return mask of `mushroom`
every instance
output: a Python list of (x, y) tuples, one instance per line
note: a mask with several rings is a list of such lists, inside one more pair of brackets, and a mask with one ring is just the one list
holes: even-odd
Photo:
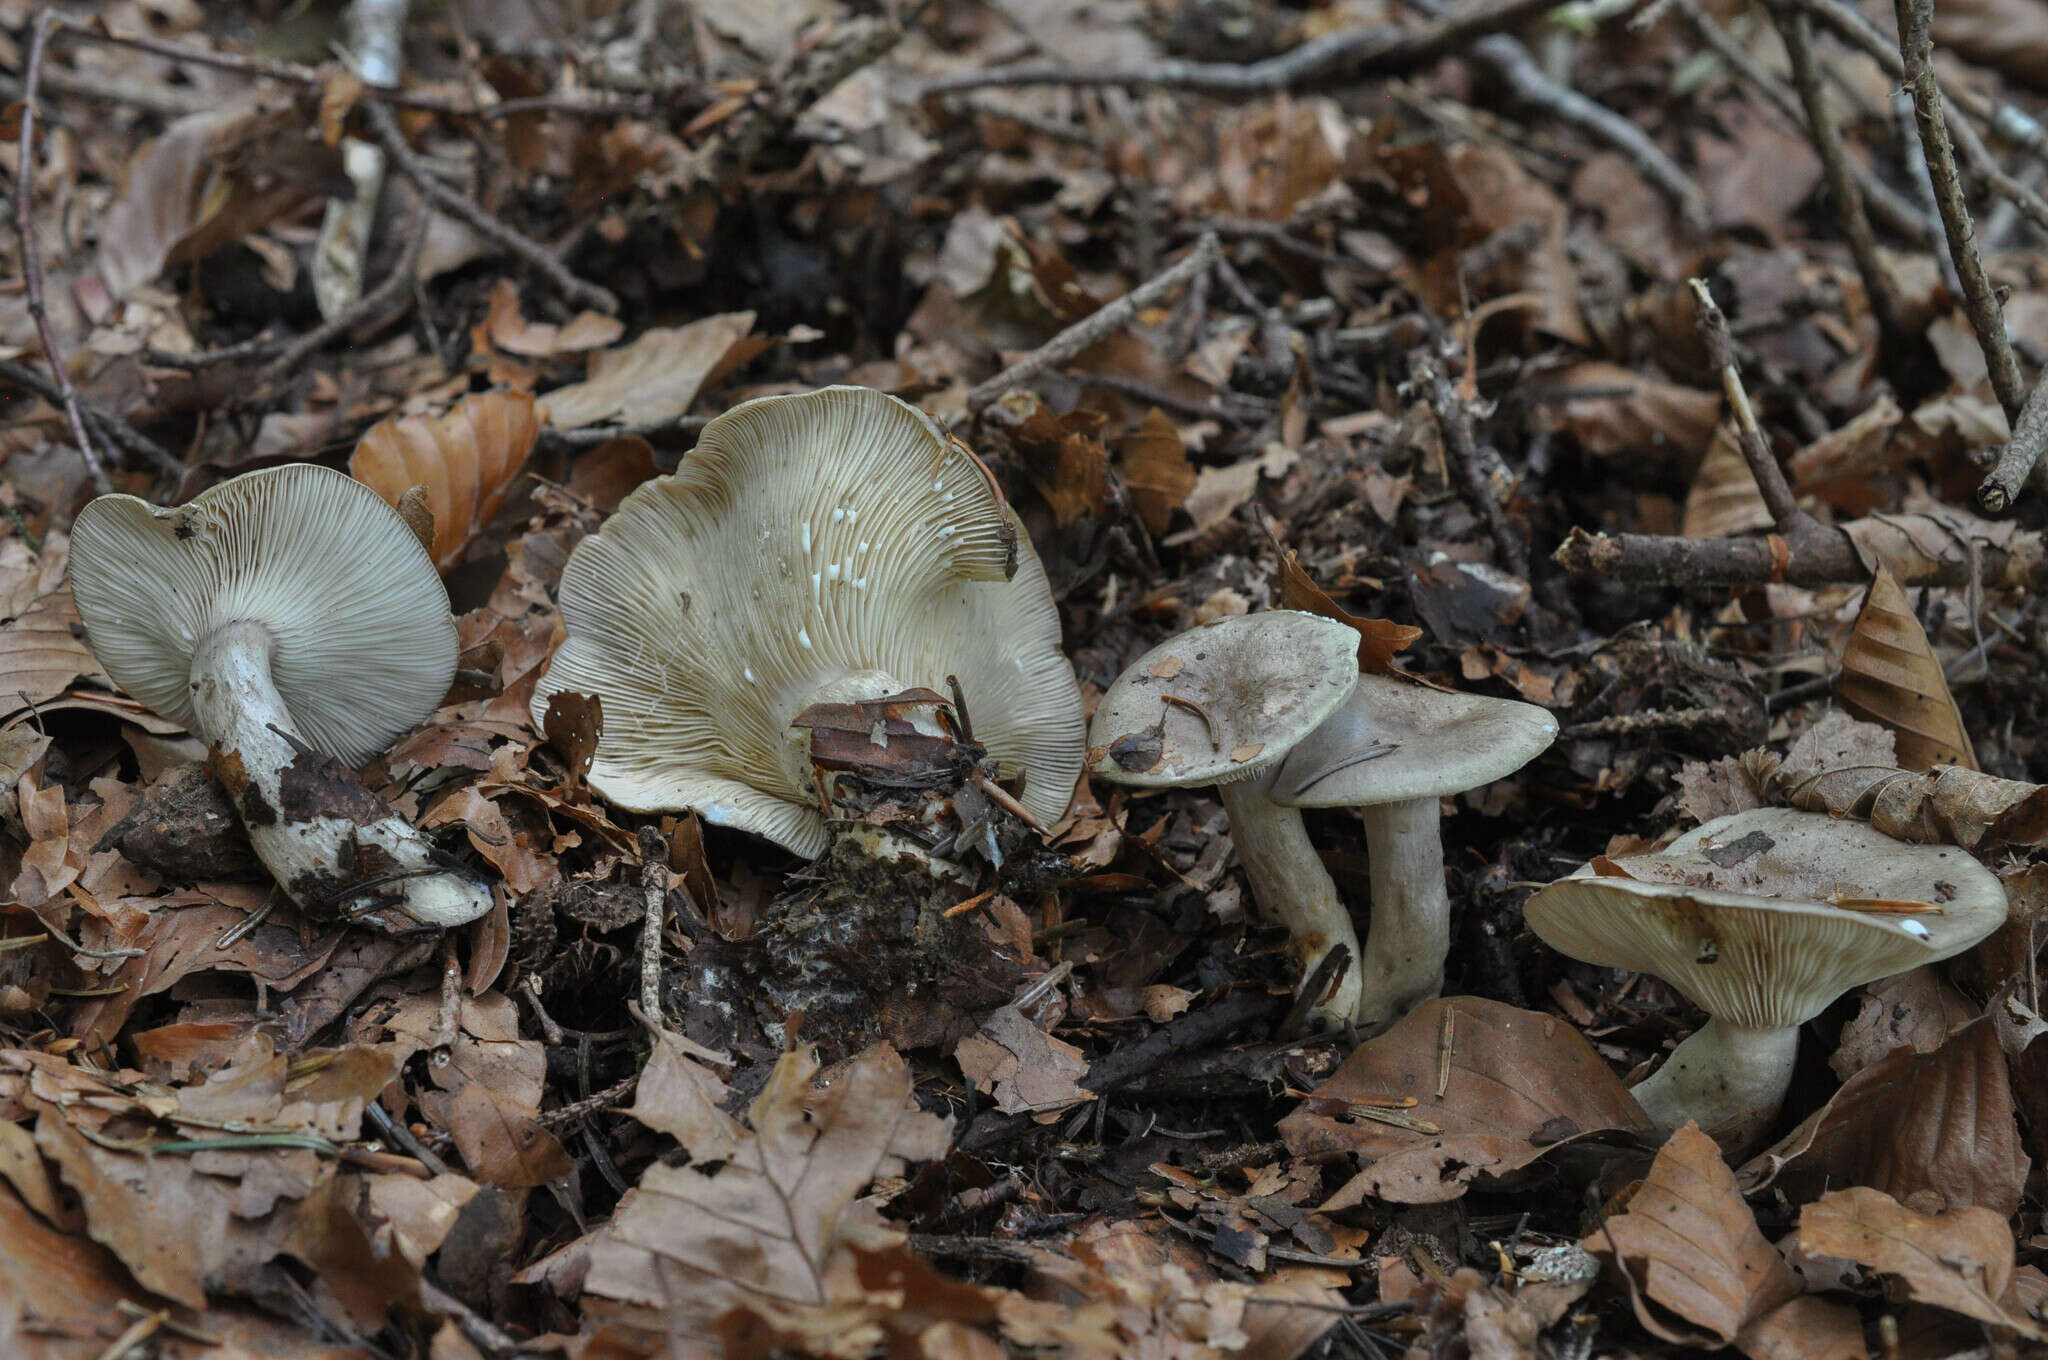
[(1310, 1004), (1312, 1014), (1329, 1024), (1348, 1024), (1358, 999), (1358, 943), (1350, 915), (1309, 840), (1299, 811), (1272, 801), (1266, 781), (1293, 749), (1342, 704), (1358, 680), (1358, 633), (1342, 623), (1304, 612), (1277, 610), (1222, 618), (1167, 640), (1129, 666), (1100, 700), (1090, 731), (1091, 771), (1111, 782), (1146, 788), (1216, 786), (1230, 818), (1232, 843), (1260, 909), (1286, 927), (1306, 985), (1332, 948), (1345, 947), (1352, 966)]
[(1632, 1089), (1640, 1104), (1667, 1133), (1692, 1119), (1731, 1151), (1749, 1147), (1775, 1121), (1793, 1074), (1800, 1027), (1851, 988), (1960, 953), (1996, 930), (2008, 916), (2000, 879), (1959, 848), (1898, 842), (1863, 823), (1787, 809), (1763, 808), (1710, 821), (1657, 852), (1594, 863), (1532, 895), (1524, 910), (1530, 927), (1551, 947), (1584, 962), (1651, 973), (1670, 983), (1709, 1014), (1708, 1023), (1681, 1043), (1655, 1073)]
[(456, 662), (456, 632), (441, 579), (411, 529), (373, 490), (338, 472), (312, 464), (294, 464), (240, 475), (175, 508), (158, 508), (130, 495), (101, 495), (80, 512), (72, 530), (71, 574), (76, 601), (97, 659), (122, 690), (201, 737), (259, 855), (286, 894), (312, 916), (341, 915), (395, 929), (463, 924), (491, 909), (491, 890), (442, 858), (424, 835), (349, 773), (431, 712), (448, 690)]
[(587, 783), (615, 806), (639, 812), (693, 808), (709, 821), (758, 834), (810, 858), (830, 843), (813, 776), (808, 736), (791, 722), (814, 703), (854, 703), (922, 687), (944, 693), (956, 677), (977, 739), (1007, 774), (1025, 775), (1021, 805), (1047, 824), (1064, 812), (1081, 769), (1083, 727), (1077, 682), (1060, 648), (1059, 619), (1042, 566), (986, 469), (927, 414), (870, 388), (837, 387), (746, 401), (708, 423), (681, 469), (636, 488), (600, 530), (581, 540), (565, 566), (558, 600), (567, 635), (532, 699), (536, 724), (556, 692), (598, 693), (606, 719)]
[(1439, 820), (1439, 798), (1485, 785), (1517, 770), (1549, 746), (1558, 731), (1554, 717), (1542, 708), (1521, 702), (1439, 690), (1378, 675), (1363, 675), (1347, 701), (1291, 752), (1270, 781), (1270, 797), (1282, 807), (1356, 807), (1365, 824), (1371, 879), (1371, 918), (1359, 970), (1359, 1000), (1353, 1019), (1366, 1033), (1376, 1033), (1441, 990), (1451, 925)]

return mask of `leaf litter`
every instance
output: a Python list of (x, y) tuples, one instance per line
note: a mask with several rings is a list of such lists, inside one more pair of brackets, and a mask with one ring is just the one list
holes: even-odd
[[(2043, 1340), (2041, 873), (2048, 818), (2039, 494), (1994, 514), (1976, 488), (2004, 446), (2041, 437), (1993, 382), (2005, 344), (2031, 384), (2048, 336), (2035, 192), (2042, 24), (2017, 0), (1942, 0), (1931, 21), (1990, 298), (1944, 278), (1917, 130), (1892, 115), (1894, 8), (1811, 5), (1813, 44), (1840, 86), (1826, 102), (1880, 249), (1857, 247), (1771, 12), (1733, 6), (1322, 6), (964, 4), (885, 16), (842, 5), (414, 8), (395, 96), (335, 60), (345, 6), (289, 16), (108, 0), (50, 17), (0, 5), (0, 37), (36, 118), (8, 117), (8, 161), (32, 173), (0, 266), (20, 280), (0, 314), (0, 1352), (34, 1356), (1245, 1355), (1538, 1357), (1735, 1350), (1754, 1358), (2010, 1354)], [(1219, 798), (1082, 782), (1065, 818), (1032, 828), (976, 783), (933, 798), (977, 845), (964, 882), (907, 882), (794, 859), (698, 816), (612, 807), (589, 784), (606, 696), (529, 703), (563, 629), (555, 604), (568, 554), (640, 484), (685, 460), (705, 419), (747, 398), (841, 383), (879, 387), (925, 408), (982, 457), (1045, 565), (1086, 704), (1167, 636), (1269, 606), (1307, 610), (1356, 628), (1364, 671), (1551, 708), (1560, 740), (1522, 772), (1438, 804), (1454, 927), (1444, 992), (1372, 1038), (1301, 1025), (1290, 958), (1247, 887)], [(445, 941), (310, 924), (279, 903), (192, 737), (111, 686), (70, 596), (68, 527), (92, 487), (80, 431), (119, 489), (172, 505), (243, 469), (302, 460), (347, 468), (400, 510), (445, 575), (461, 650), (441, 706), (361, 771), (368, 786), (494, 887), (493, 911)], [(1553, 954), (1521, 922), (1530, 890), (1735, 810), (1787, 805), (1977, 855), (2005, 876), (2013, 919), (1968, 954), (1872, 984), (1802, 1026), (1793, 1093), (1761, 1148), (1736, 1157), (1687, 1124), (1661, 1135), (1628, 1091), (1704, 1018), (1666, 983)], [(353, 306), (315, 302), (327, 210), (353, 200), (349, 143), (383, 153)], [(1330, 809), (1304, 823), (1338, 893), (1370, 929), (1375, 873), (1358, 820)], [(1214, 232), (1221, 262), (1145, 309), (1114, 308)], [(864, 819), (891, 825), (911, 744), (861, 766)], [(1729, 314), (1731, 366), (1696, 329), (1691, 277)], [(1410, 362), (1421, 351), (1446, 373), (1448, 405)]]

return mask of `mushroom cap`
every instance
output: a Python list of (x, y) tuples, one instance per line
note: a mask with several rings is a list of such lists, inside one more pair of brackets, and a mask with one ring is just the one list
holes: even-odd
[[(1598, 876), (1590, 865), (1532, 895), (1524, 909), (1529, 926), (1554, 949), (1585, 962), (1651, 973), (1667, 981), (1716, 1018), (1750, 1028), (1782, 1028), (1806, 1022), (1850, 988), (1957, 954), (1994, 932), (2007, 918), (2006, 894), (1998, 878), (1962, 849), (1897, 841), (1863, 823), (1795, 810), (1762, 808), (1714, 820), (1686, 834), (1661, 851), (1614, 861), (1634, 878)], [(1928, 904), (1928, 911), (1897, 915), (1831, 905), (1829, 898)]]
[(1364, 674), (1348, 700), (1310, 735), (1297, 743), (1272, 781), (1272, 797), (1283, 805), (1301, 807), (1359, 807), (1455, 794), (1510, 775), (1551, 745), (1559, 728), (1552, 713), (1536, 705), (1472, 694), (1439, 691), (1417, 683)]
[(292, 718), (294, 735), (321, 753), (353, 766), (363, 763), (432, 712), (450, 688), (457, 657), (457, 633), (441, 578), (411, 529), (375, 491), (336, 470), (301, 462), (242, 474), (170, 509), (121, 494), (99, 496), (78, 515), (72, 530), (70, 569), (75, 598), (96, 657), (122, 690), (205, 739), (191, 701), (191, 659), (197, 644), (218, 626), (235, 621), (259, 622), (273, 638), (270, 677)]
[[(1347, 625), (1303, 611), (1271, 610), (1225, 617), (1183, 633), (1149, 650), (1120, 675), (1096, 708), (1089, 736), (1092, 770), (1108, 781), (1142, 787), (1203, 786), (1256, 778), (1272, 770), (1346, 699), (1358, 679), (1358, 633)], [(1132, 767), (1152, 754), (1147, 736), (1159, 733), (1157, 757), (1148, 765)]]
[(829, 843), (814, 788), (789, 769), (790, 720), (822, 691), (838, 698), (872, 678), (947, 692), (947, 676), (958, 677), (975, 737), (1007, 771), (1027, 774), (1022, 805), (1047, 824), (1063, 813), (1081, 770), (1083, 729), (1078, 684), (1060, 646), (1060, 623), (1043, 569), (1022, 528), (975, 457), (921, 410), (873, 389), (842, 386), (748, 401), (711, 420), (677, 473), (647, 481), (569, 555), (558, 598), (567, 634), (531, 701), (536, 725), (555, 692), (600, 693), (606, 718), (588, 782), (614, 805), (640, 812), (692, 807), (708, 820), (763, 836), (810, 857)]

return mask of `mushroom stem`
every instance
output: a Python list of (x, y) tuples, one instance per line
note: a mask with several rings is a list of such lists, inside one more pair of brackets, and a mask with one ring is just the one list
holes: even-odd
[(1777, 1116), (1793, 1075), (1798, 1046), (1798, 1027), (1752, 1029), (1714, 1018), (1680, 1044), (1654, 1074), (1632, 1088), (1632, 1095), (1666, 1135), (1689, 1121), (1695, 1122), (1727, 1151), (1740, 1151), (1766, 1132)]
[[(1300, 811), (1273, 803), (1262, 778), (1219, 785), (1219, 793), (1229, 817), (1233, 844), (1257, 902), (1264, 913), (1287, 928), (1293, 938), (1289, 949), (1300, 962), (1303, 978), (1309, 977), (1333, 947), (1344, 945), (1354, 961), (1359, 958), (1359, 945), (1352, 919), (1307, 835)], [(1355, 962), (1313, 1008), (1313, 1015), (1334, 1027), (1349, 1023), (1359, 998), (1359, 968)]]
[(221, 626), (201, 640), (193, 652), (190, 673), (198, 733), (213, 750), (212, 767), (234, 802), (257, 854), (292, 900), (318, 915), (344, 914), (370, 891), (349, 891), (353, 884), (382, 879), (376, 892), (396, 910), (427, 926), (450, 926), (476, 919), (492, 907), (489, 888), (439, 864), (426, 837), (354, 779), (345, 768), (299, 741), (288, 709), (271, 676), (274, 636), (259, 623), (239, 621)]
[(1372, 899), (1368, 933), (1361, 960), (1360, 995), (1354, 1018), (1364, 1034), (1378, 1033), (1420, 1003), (1441, 994), (1450, 935), (1450, 904), (1445, 882), (1437, 797), (1428, 796), (1359, 808), (1367, 838)]

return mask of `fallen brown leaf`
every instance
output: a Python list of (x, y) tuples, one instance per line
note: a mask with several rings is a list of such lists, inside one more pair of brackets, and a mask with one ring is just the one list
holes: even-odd
[[(590, 1246), (586, 1290), (599, 1296), (664, 1310), (669, 1334), (702, 1350), (717, 1333), (718, 1318), (732, 1308), (752, 1308), (777, 1316), (862, 1303), (853, 1249), (880, 1250), (903, 1240), (858, 1193), (879, 1178), (900, 1174), (906, 1162), (942, 1156), (950, 1142), (949, 1124), (913, 1108), (909, 1071), (895, 1051), (884, 1046), (868, 1050), (836, 1070), (832, 1086), (815, 1094), (809, 1087), (819, 1065), (811, 1049), (785, 1054), (748, 1112), (751, 1130), (717, 1171), (652, 1164)], [(847, 1327), (843, 1342), (856, 1355), (870, 1339), (861, 1327)]]
[(113, 688), (85, 642), (83, 627), (68, 587), (39, 597), (29, 608), (0, 627), (0, 724), (29, 708), (54, 699), (82, 677)]
[(1278, 588), (1279, 607), (1317, 614), (1344, 623), (1358, 631), (1360, 638), (1358, 656), (1362, 672), (1384, 676), (1401, 673), (1392, 658), (1423, 636), (1422, 628), (1354, 615), (1342, 608), (1316, 584), (1291, 549), (1281, 549)]
[(1828, 1103), (1777, 1144), (1749, 1161), (1741, 1171), (1745, 1189), (1752, 1193), (1773, 1182), (1795, 1197), (1816, 1194), (1829, 1185), (1863, 1185), (1905, 1200), (1926, 1193), (1945, 1208), (1983, 1207), (2005, 1217), (2019, 1207), (2029, 1166), (2017, 1123), (2007, 1065), (1992, 1022), (1979, 1020), (1930, 1053), (1899, 1049), (1853, 1075)]
[[(1475, 997), (1453, 997), (1426, 1002), (1385, 1033), (1367, 1042), (1280, 1124), (1281, 1135), (1295, 1155), (1323, 1159), (1349, 1153), (1365, 1165), (1323, 1208), (1330, 1210), (1360, 1203), (1368, 1196), (1400, 1203), (1434, 1203), (1458, 1198), (1479, 1179), (1496, 1180), (1536, 1161), (1560, 1143), (1607, 1130), (1650, 1137), (1650, 1121), (1604, 1061), (1577, 1031), (1560, 1019)], [(1406, 1126), (1374, 1119), (1352, 1107), (1371, 1105), (1406, 1122)], [(1438, 1095), (1447, 1032), (1450, 1040), (1448, 1078)], [(1385, 1109), (1412, 1096), (1415, 1105)]]
[(2040, 1326), (2000, 1304), (2014, 1272), (2014, 1244), (2003, 1216), (1982, 1207), (1967, 1207), (1939, 1214), (1918, 1214), (1877, 1189), (1859, 1186), (1826, 1195), (1801, 1209), (1797, 1239), (1801, 1251), (1846, 1259), (1895, 1281), (1905, 1297), (2038, 1341), (2048, 1336)]
[(562, 325), (530, 321), (521, 315), (517, 285), (511, 279), (502, 279), (492, 289), (487, 316), (475, 329), (476, 346), (480, 351), (490, 347), (530, 358), (548, 358), (600, 348), (616, 341), (623, 333), (623, 324), (617, 319), (586, 310)]
[(601, 423), (653, 424), (676, 419), (686, 413), (701, 389), (727, 369), (739, 353), (751, 357), (760, 347), (746, 343), (756, 315), (751, 311), (705, 317), (680, 328), (652, 328), (625, 346), (593, 355), (587, 380), (557, 388), (544, 395), (548, 423), (565, 430)]
[(1153, 535), (1165, 534), (1175, 510), (1179, 509), (1198, 482), (1199, 474), (1190, 463), (1183, 442), (1173, 422), (1155, 407), (1137, 431), (1117, 441), (1118, 465), (1135, 510)]
[(1714, 1141), (1689, 1122), (1668, 1140), (1622, 1214), (1612, 1217), (1583, 1241), (1589, 1251), (1609, 1258), (1636, 1281), (1628, 1295), (1640, 1322), (1661, 1339), (1691, 1345), (1727, 1346), (1757, 1320), (1802, 1292), (1802, 1282), (1759, 1229)]
[(396, 507), (411, 486), (425, 485), (433, 527), (432, 558), (445, 571), (455, 566), (471, 538), (486, 526), (530, 454), (542, 425), (532, 397), (525, 393), (491, 392), (466, 396), (443, 417), (407, 416), (384, 420), (365, 433), (350, 458), (349, 472)]
[(657, 1032), (655, 1048), (635, 1088), (635, 1103), (625, 1111), (647, 1126), (674, 1137), (696, 1162), (725, 1161), (748, 1134), (746, 1130), (720, 1107), (731, 1093), (723, 1080), (705, 1063), (730, 1061), (677, 1033), (664, 1030)]
[(961, 1039), (953, 1053), (964, 1074), (984, 1094), (993, 1094), (998, 1109), (1006, 1113), (1029, 1113), (1042, 1123), (1055, 1119), (1059, 1113), (1096, 1097), (1076, 1084), (1089, 1068), (1080, 1050), (1046, 1033), (1013, 1005), (996, 1008), (983, 1022), (980, 1032)]
[(1975, 770), (1979, 767), (1941, 666), (1908, 600), (1888, 569), (1879, 564), (1846, 647), (1833, 688), (1849, 712), (1892, 729), (1897, 737), (1900, 765), (1923, 772), (1943, 765)]

